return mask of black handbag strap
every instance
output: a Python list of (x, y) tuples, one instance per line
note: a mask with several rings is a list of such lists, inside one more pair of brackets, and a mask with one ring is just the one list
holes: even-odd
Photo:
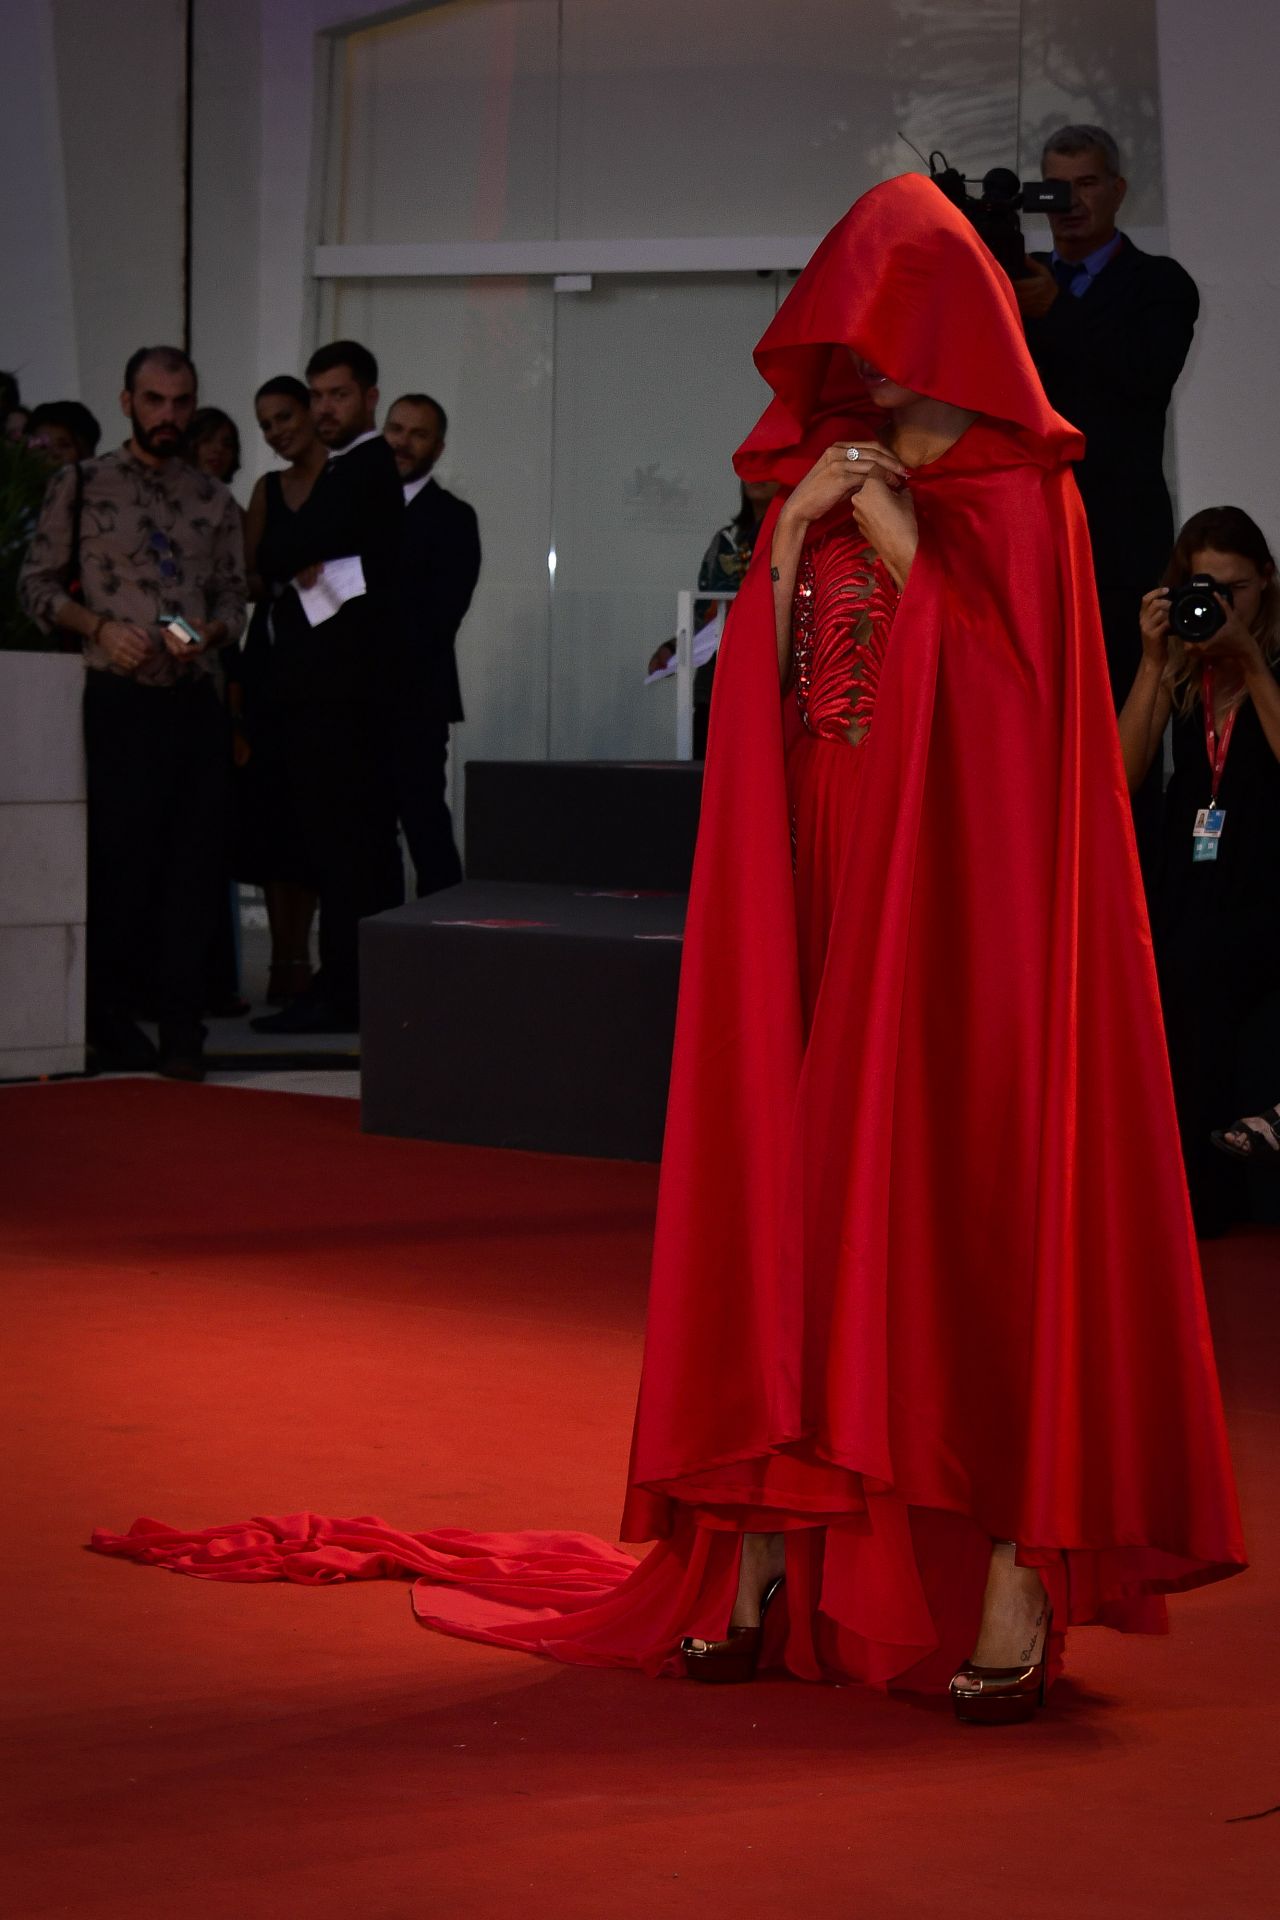
[(78, 460), (75, 464), (75, 478), (71, 518), (71, 534), (69, 558), (68, 596), (78, 604), (84, 605), (85, 599), (81, 575), (81, 539), (84, 498), (84, 478), (82, 465)]

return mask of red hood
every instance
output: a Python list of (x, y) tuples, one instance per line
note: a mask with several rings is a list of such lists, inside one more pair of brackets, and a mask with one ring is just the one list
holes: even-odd
[[(877, 438), (885, 420), (851, 363), (851, 349), (905, 387), (1015, 426), (1030, 458), (1049, 466), (1081, 458), (1084, 438), (1050, 407), (1028, 352), (1012, 286), (967, 221), (932, 182), (918, 175), (902, 175), (866, 193), (824, 239), (755, 349), (755, 364), (777, 396), (735, 456), (735, 469), (744, 480), (776, 479), (793, 486), (827, 444), (852, 427)], [(946, 326), (936, 324), (940, 307), (948, 315)]]

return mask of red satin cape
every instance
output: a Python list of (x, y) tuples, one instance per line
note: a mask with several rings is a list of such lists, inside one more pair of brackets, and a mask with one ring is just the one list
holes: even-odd
[[(970, 1649), (992, 1537), (1019, 1541), (1022, 1562), (1040, 1566), (1059, 1622), (1160, 1629), (1164, 1594), (1238, 1571), (1244, 1552), (1178, 1143), (1146, 916), (1110, 699), (1084, 518), (1071, 470), (1081, 437), (1050, 410), (1025, 348), (1011, 290), (964, 220), (927, 181), (907, 176), (866, 194), (823, 243), (756, 350), (776, 397), (738, 455), (739, 473), (794, 484), (832, 439), (872, 436), (883, 426), (848, 349), (908, 386), (981, 415), (945, 456), (911, 476), (921, 540), (883, 663), (852, 835), (838, 879), (826, 968), (808, 1032), (802, 1009), (785, 758), (795, 705), (779, 698), (766, 527), (721, 646), (685, 947), (645, 1350), (622, 1537), (660, 1543), (641, 1564), (583, 1536), (399, 1535), (379, 1522), (308, 1521), (302, 1536), (256, 1542), (277, 1575), (354, 1526), (376, 1571), (417, 1571), (414, 1608), (428, 1625), (577, 1662), (671, 1670), (680, 1635), (724, 1633), (743, 1528), (787, 1532), (787, 1610), (769, 1654), (798, 1675), (933, 1685)], [(244, 1529), (165, 1539), (153, 1524), (95, 1545), (212, 1575)]]

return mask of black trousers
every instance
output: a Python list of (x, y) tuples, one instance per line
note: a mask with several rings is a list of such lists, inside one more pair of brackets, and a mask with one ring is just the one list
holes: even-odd
[(358, 921), (404, 903), (404, 879), (396, 826), (395, 798), (388, 753), (369, 701), (301, 702), (284, 707), (281, 718), (286, 771), (309, 870), (315, 874), (320, 899), (320, 991), (332, 1006), (344, 1012), (358, 1009)]
[(1225, 959), (1208, 932), (1192, 929), (1181, 941), (1158, 947), (1161, 994), (1184, 1162), (1197, 1234), (1211, 1237), (1243, 1219), (1276, 1220), (1275, 1175), (1263, 1161), (1257, 1171), (1213, 1148), (1209, 1133), (1271, 1107), (1280, 1084), (1280, 987), (1274, 985), (1274, 970)]
[(446, 798), (449, 723), (424, 704), (407, 698), (386, 714), (383, 724), (389, 753), (397, 811), (415, 871), (416, 894), (419, 898), (459, 883), (464, 876)]
[(196, 1021), (204, 1005), (208, 952), (218, 921), (220, 890), (224, 883), (228, 758), (225, 716), (212, 681), (201, 679), (158, 689), (104, 671), (88, 672), (83, 707), (88, 781), (88, 1025), (147, 1003), (162, 1021)]

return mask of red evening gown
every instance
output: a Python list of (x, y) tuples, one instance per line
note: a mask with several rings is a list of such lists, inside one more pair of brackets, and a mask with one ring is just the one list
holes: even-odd
[(622, 1537), (658, 1541), (642, 1562), (582, 1534), (405, 1534), (376, 1521), (294, 1516), (184, 1536), (147, 1521), (96, 1546), (210, 1577), (328, 1579), (415, 1572), (414, 1609), (427, 1625), (576, 1662), (676, 1672), (681, 1636), (719, 1638), (727, 1627), (743, 1530), (785, 1532), (788, 1578), (765, 1658), (801, 1677), (940, 1686), (973, 1645), (992, 1538), (1012, 1539), (1045, 1580), (1058, 1623), (1160, 1630), (1166, 1594), (1237, 1572), (1244, 1553), (1178, 1145), (1147, 925), (1073, 462), (1081, 437), (1050, 410), (1026, 351), (1010, 286), (963, 219), (926, 180), (904, 176), (866, 194), (820, 246), (756, 350), (776, 397), (737, 457), (740, 474), (794, 485), (833, 440), (874, 437), (881, 424), (848, 349), (904, 384), (980, 416), (945, 455), (910, 476), (920, 545), (902, 597), (839, 512), (810, 532), (797, 583), (795, 681), (780, 699), (766, 527), (721, 645), (684, 959), (643, 1368)]

